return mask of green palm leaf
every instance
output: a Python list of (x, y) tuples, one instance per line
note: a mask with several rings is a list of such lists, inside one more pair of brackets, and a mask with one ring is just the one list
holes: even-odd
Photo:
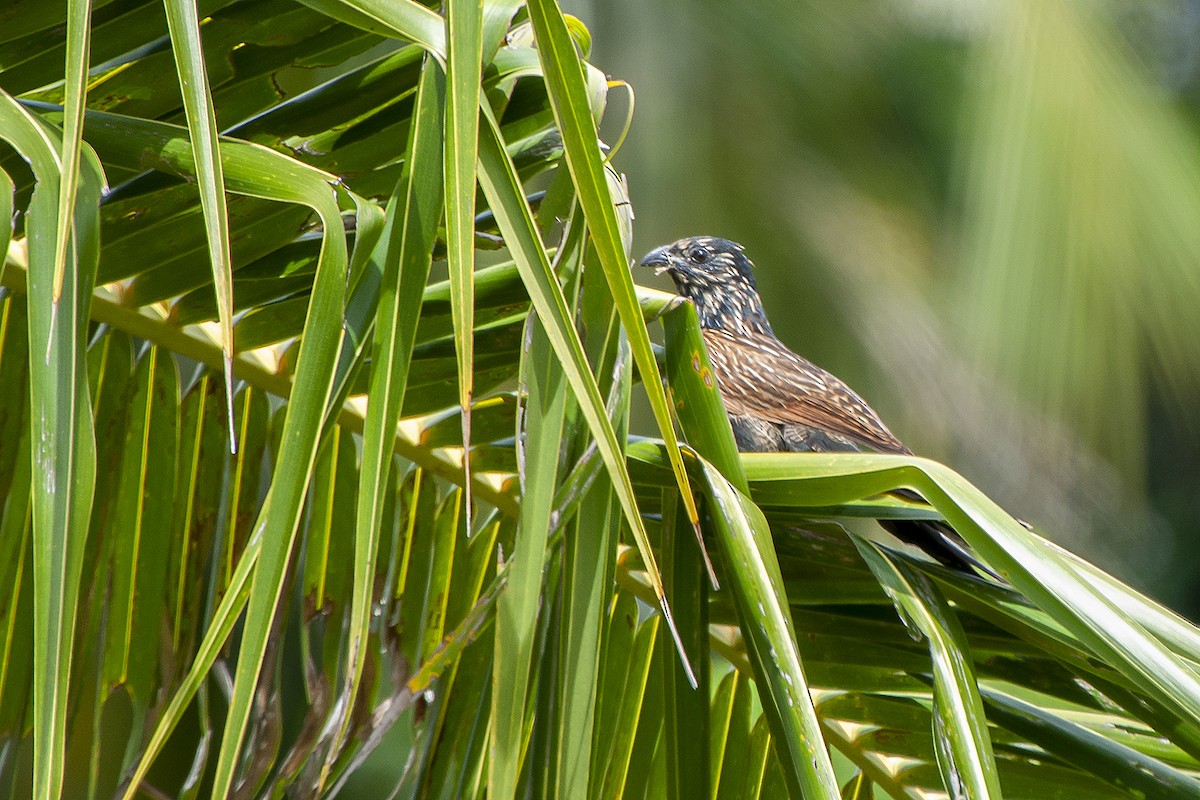
[[(1184, 619), (1021, 526), (956, 473), (931, 460), (871, 455), (738, 455), (690, 305), (632, 284), (626, 191), (598, 142), (606, 84), (587, 59), (592, 34), (550, 2), (454, 3), (447, 15), (413, 2), (244, 0), (203, 5), (133, 3), (14, 4), (0, 41), (0, 129), (16, 153), (0, 152), (0, 212), (4, 261), (0, 282), (0, 792), (18, 796), (355, 796), (920, 797), (947, 791), (974, 797), (1195, 797), (1200, 764), (1200, 632)], [(871, 518), (946, 518), (1011, 586), (955, 574), (876, 539)], [(631, 436), (643, 392), (660, 439)], [(899, 485), (918, 489), (929, 506), (880, 497)], [(662, 319), (666, 348), (652, 346), (647, 326)], [(696, 531), (719, 557), (707, 566)]]

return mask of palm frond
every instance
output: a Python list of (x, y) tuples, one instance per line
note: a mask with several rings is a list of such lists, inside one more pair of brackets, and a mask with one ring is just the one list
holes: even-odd
[[(738, 456), (690, 308), (628, 280), (629, 201), (596, 136), (608, 85), (587, 61), (591, 33), (551, 2), (458, 4), (448, 17), (413, 2), (248, 0), (162, 7), (148, 2), (15, 6), (19, 26), (0, 34), (1, 219), (19, 213), (4, 237), (0, 337), (0, 793), (64, 796), (453, 796), (919, 797), (948, 790), (972, 797), (1195, 797), (1200, 766), (1200, 630), (1022, 527), (959, 476), (933, 461), (884, 456)], [(913, 516), (949, 520), (1011, 585), (965, 577), (863, 537), (861, 519)], [(660, 429), (656, 439), (630, 437), (630, 407), (644, 389)], [(878, 494), (901, 485), (917, 488), (932, 505), (882, 501)], [(661, 316), (668, 335), (664, 353), (652, 347), (646, 326)], [(696, 534), (718, 557), (714, 587)]]

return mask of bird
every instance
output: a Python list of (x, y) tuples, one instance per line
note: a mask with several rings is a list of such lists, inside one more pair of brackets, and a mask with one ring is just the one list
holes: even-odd
[[(643, 256), (639, 265), (670, 276), (679, 294), (694, 303), (714, 375), (740, 452), (871, 452), (912, 455), (912, 451), (897, 438), (865, 400), (834, 375), (794, 352), (775, 335), (756, 285), (753, 266), (742, 245), (724, 238), (694, 235), (657, 248)], [(971, 553), (964, 540), (948, 525), (938, 520), (880, 520), (880, 525), (902, 541), (918, 547), (941, 564), (966, 574), (998, 576)], [(901, 488), (890, 494), (920, 502), (918, 494)]]

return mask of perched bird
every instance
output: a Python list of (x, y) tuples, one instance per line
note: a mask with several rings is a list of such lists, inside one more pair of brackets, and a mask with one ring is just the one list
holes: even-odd
[[(752, 265), (740, 244), (721, 238), (702, 236), (682, 239), (649, 252), (639, 264), (669, 274), (680, 294), (694, 302), (713, 369), (739, 450), (746, 452), (852, 452), (861, 450), (900, 454), (912, 453), (885, 425), (876, 412), (840, 379), (790, 350), (775, 336), (756, 286)], [(881, 520), (880, 524), (905, 543), (914, 544), (945, 565), (972, 574), (978, 571), (994, 575), (968, 551), (966, 544), (948, 525), (937, 521)], [(894, 493), (911, 500), (919, 497), (902, 489)]]

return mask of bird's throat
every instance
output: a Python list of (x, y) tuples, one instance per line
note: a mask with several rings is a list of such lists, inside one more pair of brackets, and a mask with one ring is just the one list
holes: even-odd
[(761, 299), (757, 293), (739, 288), (713, 287), (698, 291), (687, 293), (695, 305), (702, 329), (722, 330), (744, 335), (755, 334), (774, 337), (773, 330), (766, 316)]

